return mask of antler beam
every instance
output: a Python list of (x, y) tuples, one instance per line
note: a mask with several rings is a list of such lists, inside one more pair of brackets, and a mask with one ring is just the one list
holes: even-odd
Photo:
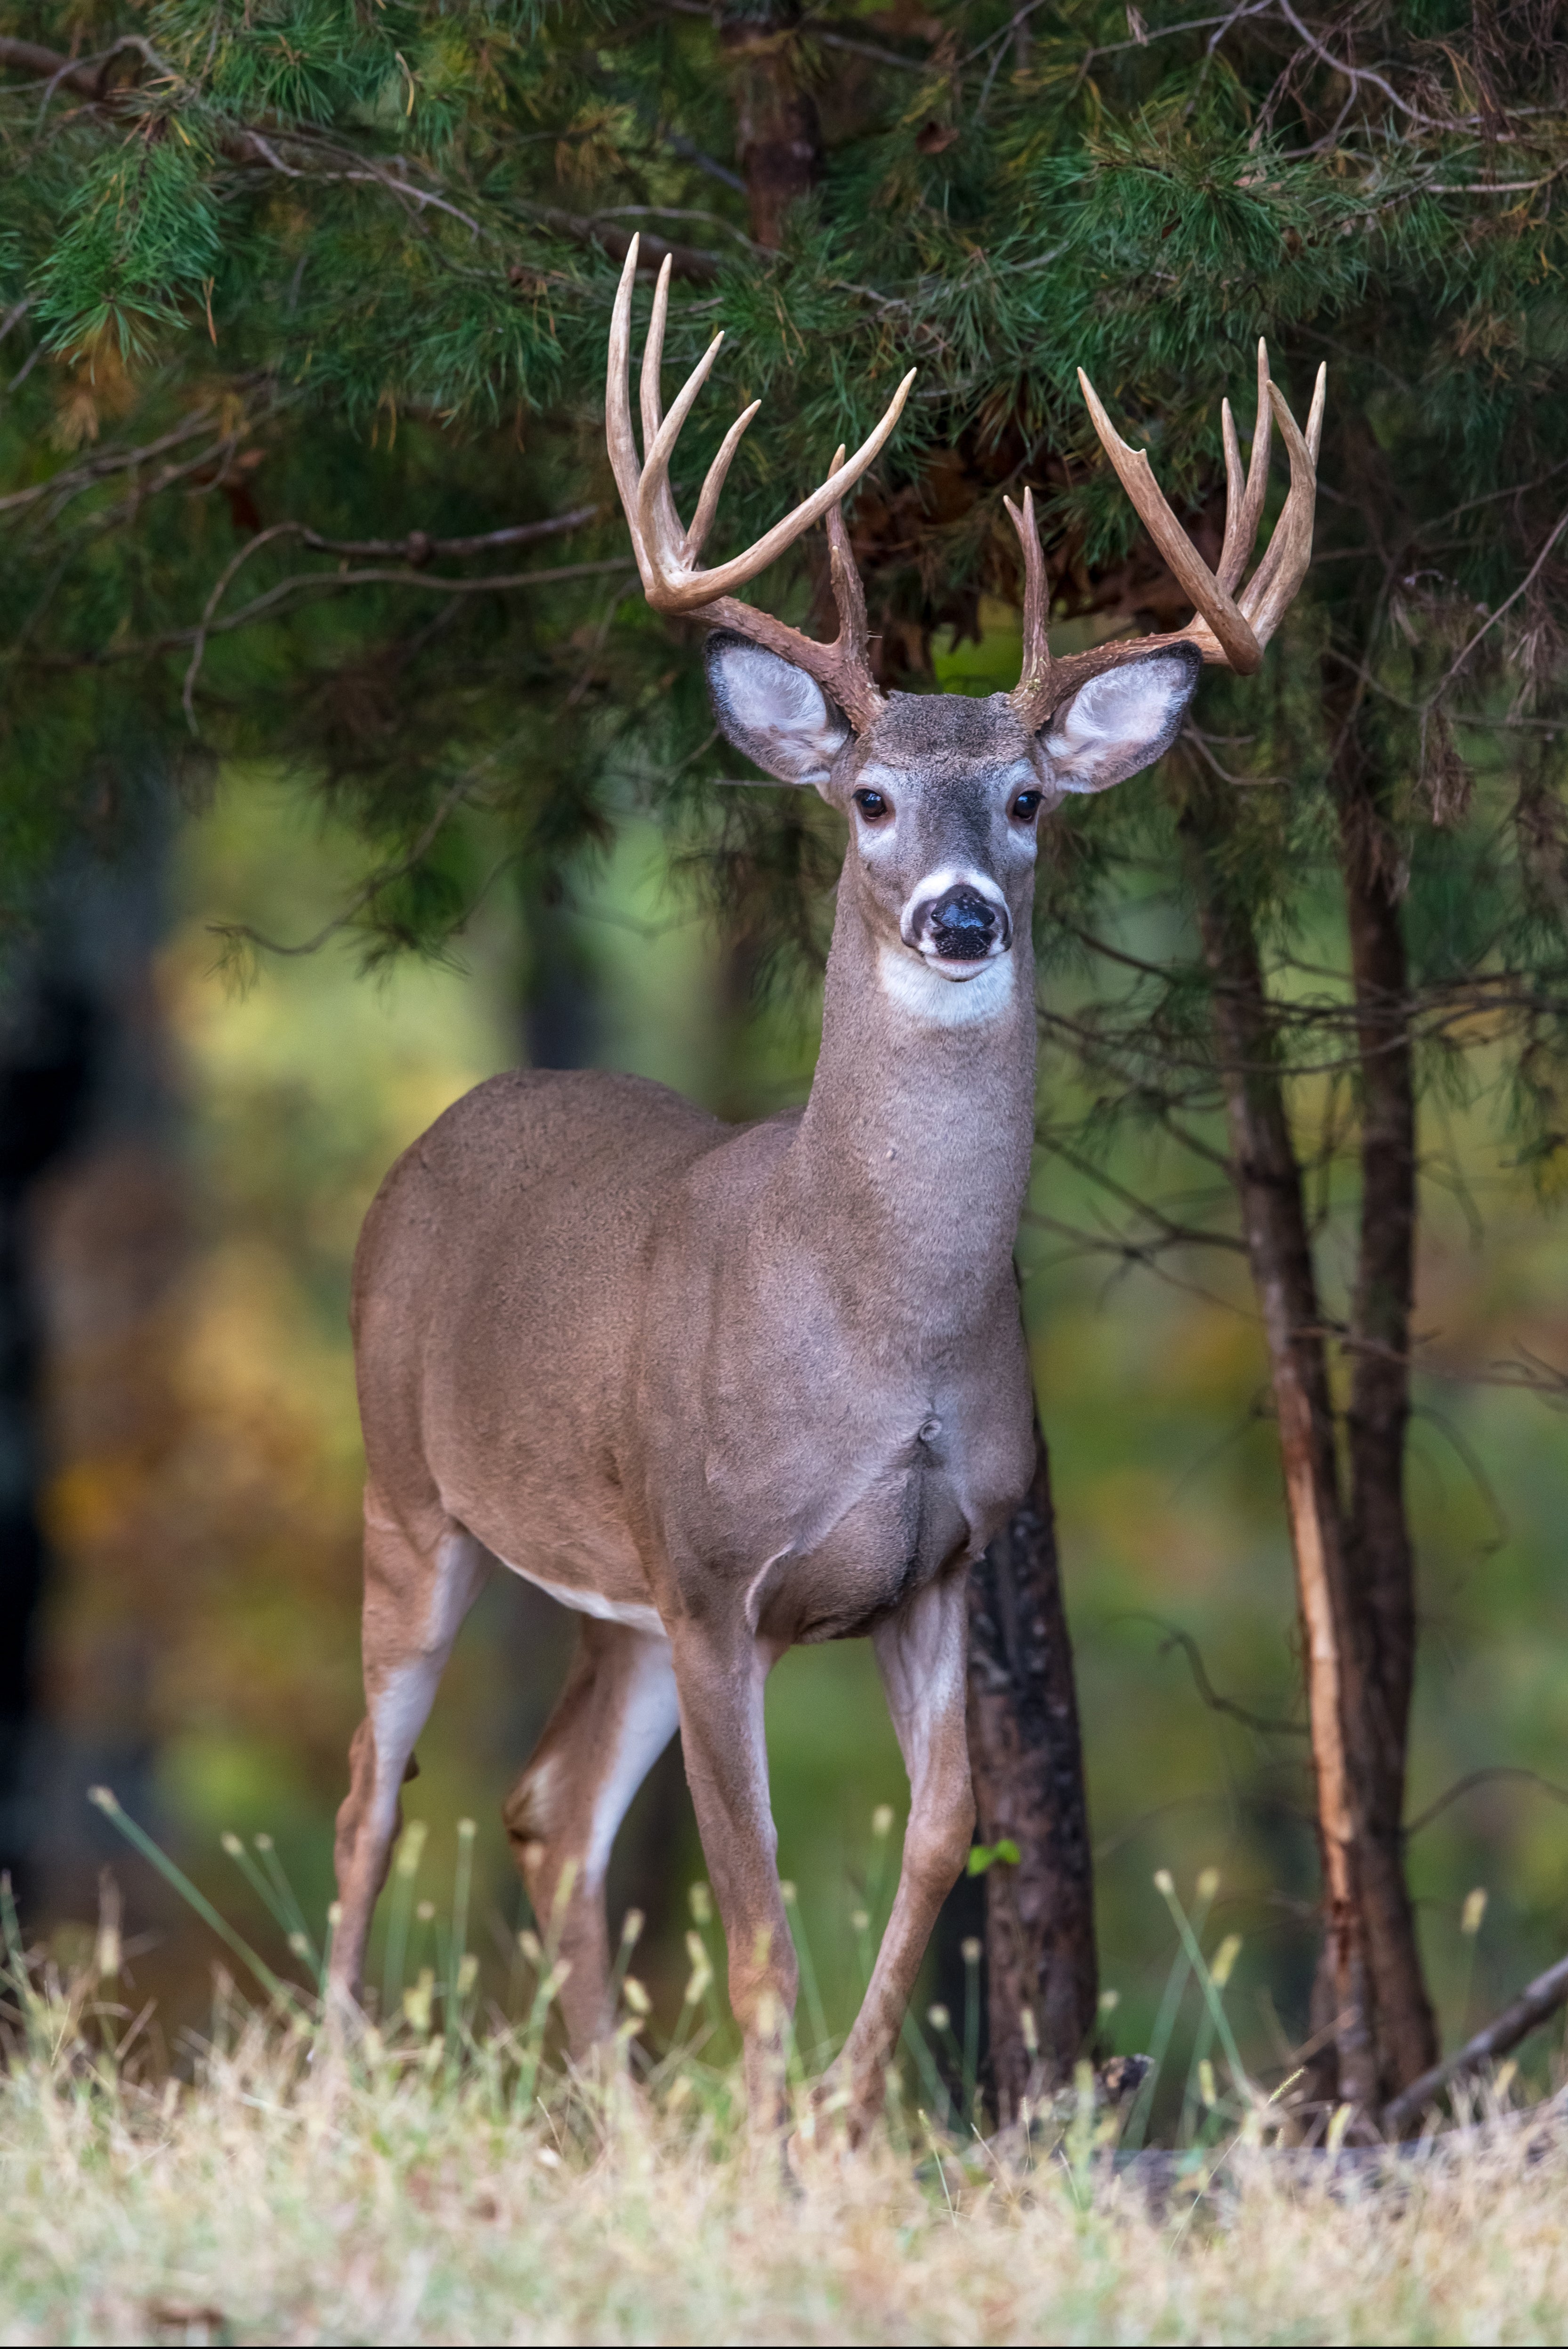
[[(762, 403), (748, 406), (731, 427), (704, 480), (690, 529), (682, 523), (670, 489), (670, 468), (676, 442), (717, 357), (724, 336), (716, 334), (665, 417), (659, 382), (670, 271), (668, 258), (659, 272), (640, 372), (639, 391), (643, 454), (639, 460), (630, 408), (629, 387), (632, 295), (639, 248), (634, 235), (626, 259), (612, 316), (607, 379), (606, 420), (608, 451), (649, 603), (670, 613), (704, 612), (711, 624), (747, 636), (804, 668), (831, 693), (857, 730), (862, 731), (884, 705), (868, 665), (864, 600), (842, 518), (841, 500), (876, 460), (898, 420), (916, 371), (907, 373), (878, 424), (848, 460), (840, 447), (825, 482), (744, 553), (710, 570), (698, 564), (736, 449)], [(841, 629), (836, 643), (826, 646), (733, 598), (729, 590), (747, 584), (822, 518), (827, 516), (833, 585)]]
[[(1205, 660), (1249, 675), (1262, 665), (1262, 650), (1298, 590), (1310, 561), (1316, 483), (1315, 467), (1325, 396), (1326, 368), (1320, 367), (1304, 436), (1269, 373), (1266, 344), (1258, 346), (1258, 408), (1251, 461), (1244, 484), (1238, 437), (1229, 400), (1221, 408), (1227, 476), (1226, 525), (1218, 571), (1212, 573), (1178, 522), (1155, 478), (1147, 455), (1122, 441), (1083, 369), (1078, 378), (1098, 438), (1156, 547), (1195, 607), (1193, 619), (1181, 631), (1123, 640), (1062, 659), (1053, 659), (1047, 641), (1048, 585), (1029, 491), (1021, 509), (1004, 501), (1021, 543), (1026, 571), (1023, 673), (1012, 701), (1024, 723), (1034, 730), (1089, 677), (1165, 647), (1192, 643)], [(1291, 487), (1278, 523), (1250, 582), (1235, 594), (1252, 551), (1266, 491), (1271, 412), (1279, 423), (1290, 459)]]

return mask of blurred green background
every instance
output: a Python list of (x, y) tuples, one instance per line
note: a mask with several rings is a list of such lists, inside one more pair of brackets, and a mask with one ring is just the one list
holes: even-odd
[[(57, 1561), (45, 1647), (49, 1837), (41, 1888), (63, 1951), (91, 1913), (94, 1868), (109, 1858), (129, 1887), (135, 1971), (176, 2019), (198, 2012), (214, 1945), (86, 1810), (84, 1786), (104, 1775), (256, 1943), (279, 1961), (276, 1932), (218, 1846), (222, 1832), (270, 1833), (313, 1919), (330, 1899), (330, 1832), (358, 1702), (357, 1543), (360, 1460), (345, 1309), (358, 1222), (394, 1155), (468, 1086), (524, 1057), (543, 962), (567, 975), (582, 1056), (665, 1081), (733, 1116), (804, 1097), (820, 1006), (807, 992), (745, 1005), (680, 851), (629, 805), (615, 849), (577, 866), (559, 904), (527, 904), (502, 869), (444, 965), (405, 959), (363, 973), (349, 934), (303, 955), (227, 958), (213, 926), (244, 923), (286, 945), (330, 922), (360, 874), (360, 848), (301, 778), (234, 768), (167, 838), (145, 1013), (166, 1102), (139, 1221), (124, 1162), (79, 1156), (54, 1184), (46, 1214), (52, 1445), (47, 1526)], [(1232, 1258), (1165, 1257), (1158, 1275), (1086, 1244), (1105, 1225), (1104, 1190), (1045, 1155), (1022, 1243), (1027, 1320), (1053, 1458), (1096, 1847), (1106, 2039), (1123, 2050), (1146, 2046), (1174, 1943), (1154, 1871), (1220, 1873), (1210, 1934), (1243, 1937), (1230, 2005), (1248, 2060), (1277, 2078), (1303, 2034), (1315, 1940), (1316, 1864), (1297, 1687), (1294, 1599), (1263, 1353), (1244, 1269)], [(1568, 1236), (1504, 1156), (1485, 1094), (1428, 1104), (1413, 1502), (1419, 1541), (1422, 1651), (1410, 1773), (1413, 1821), (1469, 1772), (1502, 1766), (1414, 1835), (1409, 1859), (1429, 1978), (1449, 2045), (1563, 1948), (1568, 1800), (1521, 1774), (1568, 1779), (1563, 1530), (1568, 1490), (1563, 1418), (1538, 1397), (1484, 1381), (1489, 1367), (1524, 1350), (1563, 1361)], [(884, 1877), (873, 1810), (905, 1806), (903, 1774), (866, 1644), (796, 1651), (774, 1677), (768, 1716), (782, 1873), (795, 1882), (831, 2025), (847, 2023)], [(525, 1910), (511, 1871), (498, 1807), (547, 1712), (569, 1651), (571, 1622), (536, 1592), (500, 1578), (463, 1630), (405, 1806), (430, 1827), (419, 1890), (445, 1913), (460, 1817), (477, 1820), (475, 1939), (498, 1995)], [(650, 1920), (637, 1967), (667, 2021), (681, 2002), (690, 1886), (703, 1871), (675, 1752), (639, 1796), (618, 1854), (611, 1909), (636, 1902)], [(1003, 626), (944, 666), (948, 684), (989, 691), (1018, 654)], [(1108, 1171), (1146, 1194), (1163, 1181), (1154, 1145), (1128, 1133)], [(114, 1313), (116, 1247), (142, 1268)], [(1210, 1688), (1277, 1730), (1254, 1727), (1204, 1701)], [(1479, 1933), (1461, 1930), (1467, 1895), (1487, 1894)], [(1554, 2033), (1530, 2051), (1538, 2070), (1553, 2060)], [(1329, 1235), (1354, 1201), (1328, 1200)]]

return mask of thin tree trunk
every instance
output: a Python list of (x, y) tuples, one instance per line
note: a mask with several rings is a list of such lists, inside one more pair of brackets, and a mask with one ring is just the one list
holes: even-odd
[(1425, 1985), (1404, 1868), (1403, 1826), (1407, 1748), (1416, 1650), (1415, 1567), (1404, 1492), (1417, 1204), (1415, 1086), (1397, 867), (1352, 706), (1343, 710), (1334, 778), (1356, 1014), (1361, 1103), (1361, 1216), (1350, 1331), (1352, 1381), (1347, 1420), (1350, 1489), (1347, 1557), (1366, 1651), (1366, 1902), (1385, 2092), (1395, 2095), (1435, 2064), (1438, 2051), (1435, 2020)]
[(815, 103), (798, 73), (800, 10), (794, 0), (776, 0), (770, 7), (730, 14), (721, 23), (721, 45), (729, 70), (735, 111), (735, 151), (747, 192), (753, 242), (771, 250), (781, 245), (784, 217), (790, 206), (812, 188), (820, 176), (823, 156), (820, 126)]
[(1098, 2008), (1090, 1842), (1072, 1656), (1060, 1584), (1047, 1450), (1037, 1425), (1035, 1474), (1030, 1493), (971, 1573), (969, 1592), (969, 1740), (980, 1842), (990, 1845), (1010, 1838), (1021, 1855), (1016, 1865), (996, 1861), (985, 1876), (989, 2044), (999, 2124), (1013, 2118), (1023, 2104), (1071, 2077), (1075, 2062), (1089, 2051)]
[(1334, 1423), (1301, 1177), (1284, 1102), (1274, 1028), (1251, 923), (1228, 886), (1220, 858), (1231, 824), (1211, 787), (1199, 782), (1180, 821), (1198, 877), (1201, 947), (1214, 984), (1214, 1017), (1243, 1231), (1268, 1345), (1302, 1619), (1325, 1899), (1326, 1959), (1333, 2000), (1334, 2079), (1328, 2092), (1367, 2111), (1380, 2104), (1375, 2002), (1365, 1917), (1366, 1818), (1360, 1790), (1366, 1773), (1355, 1733), (1366, 1718), (1366, 1691), (1349, 1588), (1335, 1450)]
[(41, 966), (41, 957), (17, 953), (0, 1002), (0, 1866), (25, 1907), (30, 1902), (38, 1828), (33, 1777), (36, 1636), (46, 1578), (46, 1547), (38, 1510), (41, 1457), (39, 1372), (41, 1350), (32, 1203), (35, 1187), (73, 1139), (88, 1079), (93, 1009), (80, 991)]

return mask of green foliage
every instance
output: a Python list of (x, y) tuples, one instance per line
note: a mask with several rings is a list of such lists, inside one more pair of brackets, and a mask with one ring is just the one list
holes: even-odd
[(977, 1844), (971, 1848), (966, 1865), (966, 1872), (971, 1878), (984, 1876), (998, 1862), (1011, 1866), (1017, 1866), (1021, 1856), (1018, 1845), (1011, 1837), (1002, 1837), (993, 1845)]
[(36, 318), (50, 348), (78, 357), (114, 340), (122, 361), (151, 357), (159, 327), (179, 328), (212, 286), (220, 246), (217, 206), (198, 151), (178, 122), (172, 135), (151, 135), (94, 160), (69, 197), (59, 239), (45, 255), (33, 277)]
[[(1075, 376), (1085, 366), (1200, 538), (1214, 542), (1222, 475), (1218, 397), (1228, 389), (1248, 430), (1257, 335), (1298, 407), (1325, 357), (1331, 379), (1316, 566), (1262, 686), (1209, 685), (1189, 765), (1240, 778), (1222, 860), (1279, 956), (1316, 922), (1334, 841), (1327, 781), (1345, 690), (1381, 775), (1382, 853), (1409, 873), (1408, 928), (1424, 987), (1528, 968), (1548, 984), (1521, 1030), (1538, 1074), (1556, 1050), (1565, 867), (1558, 730), (1564, 556), (1546, 541), (1568, 456), (1562, 401), (1564, 114), (1557, 11), (1381, 8), (1305, 34), (1282, 5), (1215, 25), (1164, 9), (1147, 28), (1109, 0), (1065, 0), (1017, 19), (999, 0), (969, 0), (905, 21), (763, 10), (822, 113), (823, 170), (771, 251), (752, 238), (733, 26), (680, 6), (317, 1), (162, 0), (130, 22), (54, 0), (0, 0), (0, 158), (8, 196), (0, 269), (13, 387), (1, 411), (0, 808), (12, 915), (80, 815), (86, 773), (130, 738), (199, 785), (211, 752), (290, 756), (364, 827), (369, 889), (350, 918), (384, 946), (440, 945), (464, 905), (453, 834), (503, 835), (530, 889), (549, 890), (635, 806), (665, 807), (733, 894), (758, 967), (815, 935), (802, 898), (824, 866), (774, 799), (720, 806), (695, 645), (642, 612), (603, 456), (598, 404), (609, 300), (629, 230), (676, 241), (671, 372), (723, 327), (729, 347), (681, 446), (687, 493), (740, 400), (767, 401), (733, 471), (719, 539), (742, 543), (872, 422), (899, 371), (918, 361), (916, 398), (852, 522), (888, 679), (918, 687), (1020, 592), (1003, 492), (1035, 485), (1061, 622), (1093, 631), (1179, 611), (1087, 426)], [(1173, 874), (1183, 781), (1082, 811), (1062, 827), (1044, 902), (1050, 954), (1071, 958), (1097, 908), (1136, 900), (1150, 859)], [(1197, 1034), (1202, 982), (1179, 954), (1163, 970), (1154, 1040)], [(420, 553), (587, 505), (596, 511), (557, 543)], [(798, 616), (822, 595), (820, 550), (803, 550), (763, 588)]]

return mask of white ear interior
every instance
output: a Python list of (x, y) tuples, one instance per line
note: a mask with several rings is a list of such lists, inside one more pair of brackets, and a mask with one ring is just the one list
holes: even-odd
[(1091, 678), (1054, 717), (1044, 742), (1059, 790), (1083, 793), (1102, 791), (1140, 771), (1159, 757), (1174, 740), (1200, 673), (1201, 660), (1195, 648), (1185, 647), (1153, 654)]
[(719, 728), (729, 742), (777, 781), (810, 786), (826, 782), (836, 755), (848, 739), (849, 726), (812, 678), (788, 661), (741, 637), (719, 632), (708, 638), (706, 663), (711, 696)]

